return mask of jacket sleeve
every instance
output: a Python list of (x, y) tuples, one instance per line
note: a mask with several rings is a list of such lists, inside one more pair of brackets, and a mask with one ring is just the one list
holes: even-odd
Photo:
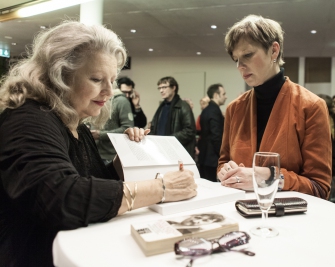
[(223, 131), (221, 146), (220, 151), (220, 156), (218, 162), (217, 173), (220, 171), (224, 164), (225, 163), (229, 162), (230, 158), (230, 148), (229, 144), (230, 136), (231, 113), (231, 106), (229, 105), (226, 110)]
[(174, 135), (179, 141), (182, 145), (186, 145), (187, 144), (193, 140), (195, 140), (196, 130), (195, 125), (195, 121), (194, 116), (192, 110), (189, 105), (189, 104), (183, 101), (182, 103), (181, 112), (181, 116), (178, 118), (181, 119), (180, 128), (182, 130), (173, 133), (172, 135)]
[(305, 109), (305, 122), (304, 124), (305, 128), (304, 140), (301, 140), (301, 153), (303, 161), (301, 172), (297, 173), (281, 168), (285, 181), (283, 190), (288, 190), (301, 192), (316, 196), (327, 200), (330, 191), (331, 173), (332, 148), (330, 130), (328, 118), (328, 111), (326, 105), (320, 100), (315, 101), (314, 105)]
[[(60, 230), (77, 228), (96, 222), (106, 221), (116, 216), (122, 200), (122, 182), (90, 176), (84, 177), (79, 175), (70, 158), (69, 153), (73, 153), (69, 149), (68, 135), (59, 121), (51, 112), (31, 112), (27, 110), (13, 112), (0, 127), (0, 172), (1, 182), (6, 196), (13, 204), (12, 208), (17, 209), (17, 212), (30, 218), (38, 224), (50, 229)], [(88, 161), (94, 162), (93, 158)]]
[(222, 114), (219, 109), (214, 112), (216, 113), (215, 116), (211, 116), (209, 119), (210, 134), (211, 134), (210, 142), (212, 143), (212, 148), (213, 146), (216, 155), (219, 156), (220, 154), (220, 148), (222, 141), (223, 128), (222, 124), (223, 118)]

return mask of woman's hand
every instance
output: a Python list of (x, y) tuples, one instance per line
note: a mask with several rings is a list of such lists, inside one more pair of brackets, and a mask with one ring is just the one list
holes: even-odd
[(252, 170), (252, 168), (247, 168), (242, 164), (238, 165), (233, 161), (229, 161), (229, 162), (224, 164), (224, 165), (221, 169), (218, 174), (218, 178), (223, 186), (239, 189), (242, 189), (248, 191), (253, 191)]
[(193, 176), (194, 176), (193, 172), (189, 170), (185, 170), (181, 171), (169, 172), (164, 175), (165, 195), (165, 202), (169, 202), (182, 200), (187, 199), (194, 197), (197, 193), (196, 188), (197, 190), (197, 184), (196, 184)]
[(146, 134), (147, 135), (150, 131), (150, 129), (143, 130), (145, 129), (142, 128), (135, 127), (131, 128), (127, 128), (124, 132), (126, 135), (127, 133), (130, 140), (138, 142), (142, 140)]

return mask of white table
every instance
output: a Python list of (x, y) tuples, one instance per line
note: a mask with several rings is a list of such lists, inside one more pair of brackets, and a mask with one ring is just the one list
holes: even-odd
[[(304, 198), (308, 203), (308, 209), (306, 214), (292, 215), (280, 217), (269, 217), (269, 222), (280, 231), (276, 238), (265, 239), (251, 235), (249, 250), (255, 252), (257, 256), (251, 257), (236, 252), (220, 253), (195, 260), (193, 266), (197, 267), (212, 266), (219, 267), (258, 266), (279, 266), (318, 267), (335, 266), (335, 226), (335, 204), (307, 195), (295, 192), (279, 192), (275, 197), (285, 197), (294, 196)], [(174, 252), (146, 257), (130, 234), (130, 223), (154, 220), (162, 216), (146, 208), (142, 208), (115, 218), (105, 223), (90, 225), (89, 227), (68, 231), (60, 231), (54, 241), (53, 248), (54, 264), (58, 267), (75, 267), (132, 266), (159, 267), (170, 266), (181, 266), (185, 267), (188, 261), (184, 259), (176, 259)], [(240, 230), (249, 232), (250, 227), (261, 222), (261, 218), (246, 219), (239, 215), (235, 209), (234, 202), (231, 202), (192, 211), (190, 212), (218, 211), (229, 217), (236, 219), (239, 223)], [(246, 193), (246, 199), (255, 198), (254, 193)], [(189, 214), (189, 211), (177, 215)]]

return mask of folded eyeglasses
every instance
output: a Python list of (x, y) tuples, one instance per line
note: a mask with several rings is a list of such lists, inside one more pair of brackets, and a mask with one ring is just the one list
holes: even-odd
[(191, 258), (190, 261), (186, 267), (191, 267), (193, 263), (194, 259), (204, 256), (216, 253), (232, 251), (242, 253), (249, 256), (254, 256), (254, 253), (245, 249), (251, 237), (246, 232), (240, 231), (234, 231), (226, 234), (218, 238), (213, 239), (195, 238), (189, 238), (181, 240), (176, 242), (174, 246), (175, 254), (182, 257), (187, 257)]

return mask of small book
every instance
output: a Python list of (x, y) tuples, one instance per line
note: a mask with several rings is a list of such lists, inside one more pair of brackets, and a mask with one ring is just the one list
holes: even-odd
[(117, 153), (117, 156), (114, 161), (114, 165), (119, 176), (126, 181), (134, 181), (154, 179), (157, 173), (161, 173), (164, 174), (171, 171), (179, 171), (179, 166), (178, 161), (181, 160), (185, 169), (191, 170), (194, 174), (194, 178), (198, 178), (200, 177), (198, 169), (194, 160), (187, 151), (174, 136), (160, 136), (148, 135), (140, 142), (135, 142), (130, 140), (127, 134), (107, 133)]
[(173, 251), (175, 243), (180, 240), (191, 237), (214, 238), (219, 237), (229, 232), (240, 230), (237, 222), (217, 212), (203, 212), (201, 213), (194, 213), (189, 215), (169, 218), (164, 218), (149, 222), (135, 223), (131, 225), (131, 234), (146, 256), (148, 256)]
[(150, 209), (155, 211), (163, 215), (169, 215), (175, 213), (182, 212), (209, 206), (216, 205), (223, 203), (229, 202), (233, 202), (240, 199), (245, 199), (245, 191), (232, 188), (225, 187), (221, 185), (221, 183), (216, 182), (212, 182), (203, 178), (199, 178), (194, 180), (198, 186), (197, 191), (197, 195), (190, 199), (181, 201), (156, 204), (149, 206)]

